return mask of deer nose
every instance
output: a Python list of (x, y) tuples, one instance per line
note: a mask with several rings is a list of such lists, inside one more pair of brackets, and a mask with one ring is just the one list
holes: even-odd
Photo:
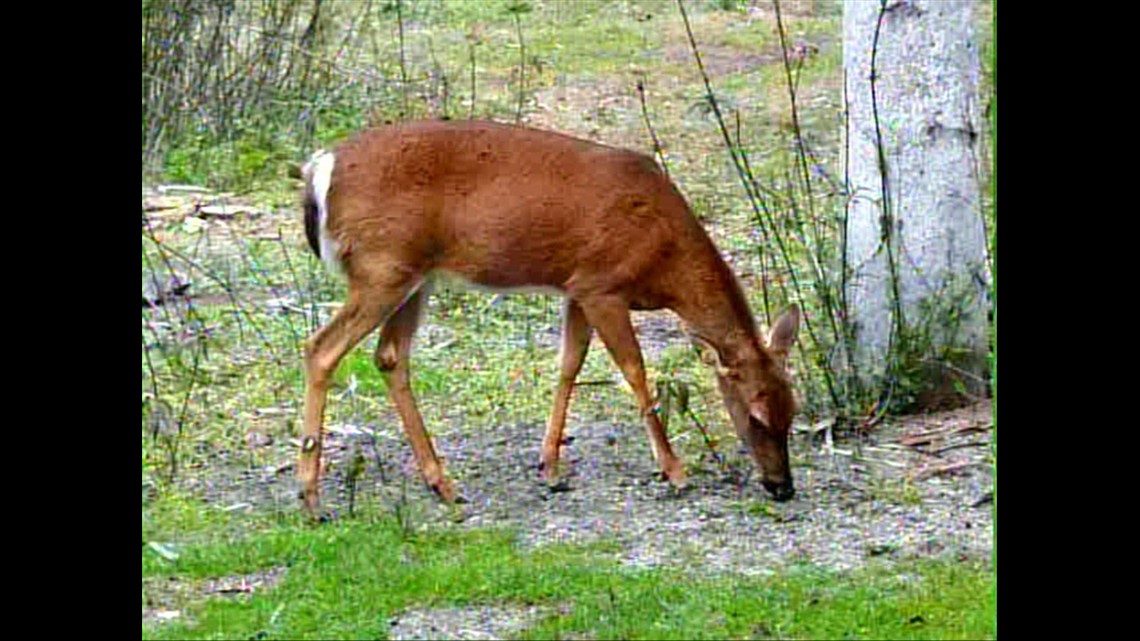
[(790, 480), (783, 483), (779, 483), (767, 481), (763, 481), (762, 484), (775, 500), (781, 502), (791, 499), (795, 493), (795, 489), (793, 484)]

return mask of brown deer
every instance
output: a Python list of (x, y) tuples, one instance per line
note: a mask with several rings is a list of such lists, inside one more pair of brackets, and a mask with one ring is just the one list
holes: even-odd
[(801, 319), (794, 306), (775, 322), (765, 345), (736, 279), (674, 185), (648, 156), (545, 131), (485, 122), (432, 121), (390, 125), (363, 132), (328, 152), (318, 152), (303, 166), (305, 232), (313, 252), (348, 279), (347, 303), (306, 344), (307, 383), (298, 470), (305, 509), (318, 515), (322, 424), (329, 380), (342, 357), (377, 327), (383, 326), (375, 356), (427, 484), (446, 502), (457, 498), (429, 439), (409, 384), (409, 353), (432, 273), (446, 274), (483, 288), (549, 290), (565, 297), (560, 379), (541, 451), (540, 472), (547, 483), (556, 483), (568, 403), (594, 328), (632, 388), (645, 421), (654, 456), (666, 478), (680, 488), (685, 480), (684, 466), (671, 447), (647, 384), (642, 356), (628, 311), (670, 308), (685, 322), (694, 339), (711, 348), (723, 399), (736, 429), (760, 470), (762, 485), (779, 501), (794, 496), (786, 446), (795, 404), (785, 365)]

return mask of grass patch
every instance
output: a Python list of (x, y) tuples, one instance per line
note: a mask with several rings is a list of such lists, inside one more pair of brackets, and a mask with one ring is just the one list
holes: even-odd
[[(295, 520), (276, 521), (229, 515), (188, 500), (164, 499), (144, 511), (143, 608), (162, 599), (159, 585), (183, 585), (174, 597), (167, 593), (164, 607), (182, 612), (168, 624), (143, 623), (143, 638), (387, 638), (390, 619), (404, 610), (489, 605), (538, 605), (544, 614), (532, 628), (511, 633), (521, 638), (560, 638), (583, 635), (599, 638), (993, 638), (994, 632), (993, 571), (977, 563), (931, 562), (876, 566), (851, 573), (834, 573), (796, 565), (768, 578), (708, 577), (662, 569), (630, 569), (619, 566), (606, 546), (552, 546), (525, 551), (507, 531), (408, 530), (387, 517), (355, 520), (314, 528)], [(276, 577), (250, 593), (233, 597), (208, 588), (236, 575)], [(162, 555), (148, 541), (161, 542)]]

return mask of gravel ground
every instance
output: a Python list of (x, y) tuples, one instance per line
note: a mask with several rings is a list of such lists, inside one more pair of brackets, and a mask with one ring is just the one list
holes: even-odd
[[(359, 448), (370, 463), (358, 490), (388, 506), (402, 500), (415, 526), (469, 528), (504, 525), (519, 530), (524, 547), (557, 542), (588, 542), (603, 538), (619, 542), (618, 561), (632, 567), (675, 566), (693, 572), (766, 575), (792, 563), (807, 563), (835, 570), (852, 569), (872, 559), (945, 558), (992, 560), (992, 416), (989, 401), (950, 412), (901, 418), (881, 424), (865, 437), (860, 456), (853, 438), (825, 442), (821, 434), (797, 433), (791, 441), (797, 496), (786, 504), (772, 501), (757, 482), (750, 461), (732, 440), (727, 469), (721, 470), (704, 450), (683, 448), (691, 472), (688, 487), (680, 493), (658, 479), (642, 426), (593, 422), (569, 424), (563, 458), (570, 466), (570, 490), (552, 493), (539, 481), (536, 467), (543, 425), (510, 425), (464, 433), (452, 428), (435, 434), (437, 446), (466, 502), (461, 521), (418, 480), (411, 452), (402, 434), (346, 430), (334, 426), (326, 442), (332, 465), (323, 485), (325, 507), (343, 515), (347, 509), (344, 457)], [(541, 612), (497, 607), (402, 612), (392, 620), (391, 638), (496, 638), (524, 627)], [(291, 466), (213, 478), (199, 488), (211, 500), (229, 506), (276, 504), (281, 509), (297, 509)]]
[[(342, 515), (348, 509), (344, 459), (357, 448), (370, 461), (357, 491), (390, 506), (402, 500), (417, 526), (471, 528), (502, 525), (517, 529), (526, 547), (555, 542), (589, 542), (605, 536), (621, 543), (621, 562), (635, 566), (677, 565), (708, 572), (770, 573), (790, 562), (805, 562), (833, 569), (852, 569), (872, 557), (927, 557), (950, 555), (990, 559), (993, 539), (992, 522), (991, 405), (986, 401), (960, 410), (887, 421), (868, 433), (860, 449), (851, 437), (827, 445), (820, 434), (797, 433), (790, 442), (797, 495), (785, 504), (772, 501), (758, 483), (750, 461), (734, 439), (723, 440), (728, 469), (719, 469), (709, 454), (690, 443), (681, 450), (690, 469), (689, 484), (681, 493), (659, 479), (642, 426), (570, 422), (562, 459), (569, 465), (569, 491), (551, 492), (538, 478), (537, 464), (543, 424), (502, 425), (494, 429), (462, 431), (444, 428), (433, 436), (454, 482), (466, 500), (460, 521), (419, 480), (409, 446), (401, 431), (378, 433), (331, 426), (326, 449), (332, 461), (323, 488), (324, 507)], [(292, 467), (282, 466), (213, 477), (199, 487), (209, 500), (227, 505), (275, 505), (284, 509), (297, 509)]]
[[(989, 414), (983, 406), (970, 409), (886, 426), (873, 435), (858, 458), (853, 444), (808, 446), (809, 437), (800, 437), (793, 448), (797, 486), (796, 499), (782, 504), (771, 501), (757, 482), (744, 451), (730, 451), (727, 471), (690, 449), (687, 460), (693, 468), (688, 486), (682, 493), (655, 478), (656, 469), (641, 426), (614, 426), (597, 422), (573, 426), (563, 457), (571, 465), (570, 491), (551, 493), (536, 479), (541, 429), (520, 426), (466, 435), (440, 434), (435, 440), (468, 501), (460, 527), (507, 525), (518, 529), (526, 546), (555, 542), (588, 542), (605, 536), (621, 542), (623, 563), (639, 566), (677, 565), (709, 572), (769, 573), (788, 562), (807, 562), (835, 569), (851, 569), (872, 556), (925, 557), (947, 554), (989, 558), (992, 547), (992, 505), (985, 500), (992, 485), (992, 467), (988, 462)], [(416, 483), (409, 497), (431, 522), (445, 514)], [(409, 464), (384, 471), (389, 479), (408, 473)]]
[[(348, 509), (343, 459), (357, 448), (371, 461), (358, 489), (387, 506), (402, 501), (415, 526), (469, 528), (504, 525), (518, 529), (524, 546), (609, 539), (619, 542), (618, 562), (632, 567), (675, 566), (690, 572), (766, 575), (792, 563), (806, 563), (835, 570), (854, 569), (872, 559), (952, 558), (992, 560), (992, 519), (991, 406), (988, 401), (950, 412), (901, 418), (881, 424), (865, 437), (860, 456), (853, 438), (826, 444), (822, 434), (799, 433), (791, 440), (797, 496), (786, 504), (773, 502), (757, 483), (750, 461), (741, 449), (726, 450), (727, 469), (720, 469), (706, 451), (684, 448), (691, 475), (686, 490), (679, 492), (658, 479), (642, 426), (594, 422), (569, 424), (563, 458), (570, 466), (570, 490), (552, 493), (539, 481), (536, 467), (543, 425), (511, 425), (466, 433), (451, 429), (435, 434), (437, 446), (466, 502), (461, 521), (418, 480), (411, 452), (403, 436), (333, 428), (326, 442), (332, 463), (323, 488), (326, 508), (342, 514)], [(389, 622), (391, 639), (497, 639), (524, 628), (545, 613), (533, 608), (491, 605), (481, 607), (400, 612)], [(291, 466), (214, 477), (199, 488), (210, 500), (229, 506), (274, 504), (280, 509), (297, 509)]]
[(501, 639), (512, 633), (520, 631), (542, 619), (550, 609), (533, 606), (522, 607), (485, 606), (478, 607), (407, 611), (390, 620), (389, 638), (395, 640), (459, 639), (470, 640)]

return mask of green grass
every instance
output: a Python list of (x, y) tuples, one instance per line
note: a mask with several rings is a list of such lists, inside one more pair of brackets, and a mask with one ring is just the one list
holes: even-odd
[[(169, 559), (145, 544), (142, 551), (144, 609), (149, 600), (163, 601), (163, 608), (183, 610), (183, 616), (165, 626), (143, 625), (143, 638), (386, 638), (389, 620), (402, 610), (480, 605), (539, 605), (546, 614), (532, 628), (518, 633), (521, 638), (557, 638), (580, 634), (593, 638), (992, 638), (994, 634), (992, 571), (974, 563), (930, 562), (875, 566), (852, 573), (834, 573), (796, 565), (770, 578), (698, 577), (669, 570), (620, 568), (604, 544), (590, 547), (554, 546), (524, 552), (508, 532), (408, 531), (389, 518), (353, 520), (317, 527), (301, 524), (296, 516), (278, 522), (264, 518), (230, 515), (185, 499), (169, 498), (152, 504), (144, 514), (143, 539), (161, 544)], [(206, 587), (214, 580), (286, 567), (277, 582), (244, 597), (209, 596)], [(168, 586), (181, 586), (175, 595)]]

